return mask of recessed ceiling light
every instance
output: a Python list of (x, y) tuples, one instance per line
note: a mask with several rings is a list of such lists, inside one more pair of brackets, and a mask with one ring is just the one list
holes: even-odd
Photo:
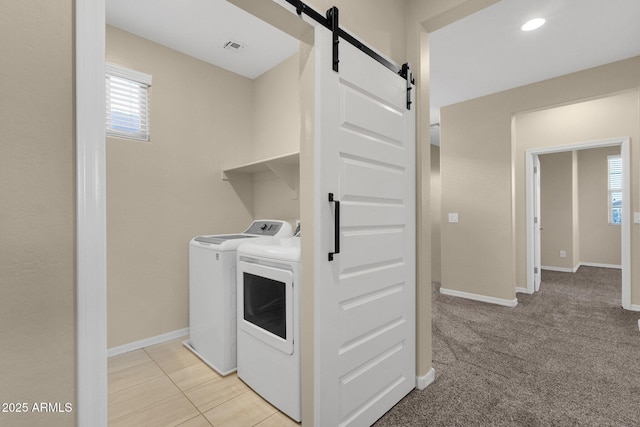
[(546, 22), (544, 18), (536, 18), (530, 20), (524, 24), (521, 28), (523, 31), (531, 31), (541, 27)]

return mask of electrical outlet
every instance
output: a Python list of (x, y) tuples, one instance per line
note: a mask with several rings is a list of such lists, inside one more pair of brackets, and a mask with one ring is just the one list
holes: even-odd
[(566, 251), (564, 250), (560, 250), (560, 257), (562, 258), (566, 258)]
[(640, 212), (634, 212), (634, 223), (639, 224), (640, 224)]
[(458, 223), (458, 213), (448, 213), (448, 222), (451, 223)]

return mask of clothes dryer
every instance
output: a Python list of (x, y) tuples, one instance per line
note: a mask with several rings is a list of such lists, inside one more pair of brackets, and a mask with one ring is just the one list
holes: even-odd
[(237, 250), (238, 264), (238, 328), (237, 371), (238, 377), (264, 398), (288, 416), (297, 421), (301, 421), (300, 324), (299, 308), (300, 280), (300, 237), (292, 237), (252, 243), (242, 244)]

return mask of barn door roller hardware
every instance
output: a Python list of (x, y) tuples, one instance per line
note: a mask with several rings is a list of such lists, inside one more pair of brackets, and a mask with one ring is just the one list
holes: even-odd
[(334, 6), (327, 11), (325, 16), (323, 16), (300, 0), (285, 0), (290, 4), (295, 7), (298, 15), (305, 14), (332, 32), (333, 44), (333, 62), (332, 66), (334, 71), (338, 72), (339, 68), (339, 38), (341, 38), (357, 48), (390, 70), (399, 75), (407, 81), (407, 109), (410, 109), (411, 103), (411, 94), (412, 86), (415, 82), (408, 63), (403, 64), (400, 69), (385, 58), (380, 55), (351, 35), (339, 27), (339, 13), (338, 8)]

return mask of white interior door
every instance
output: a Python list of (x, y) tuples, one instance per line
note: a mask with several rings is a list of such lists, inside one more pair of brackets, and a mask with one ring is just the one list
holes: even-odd
[(534, 231), (534, 290), (539, 292), (541, 281), (541, 232), (542, 228), (541, 221), (540, 196), (540, 161), (538, 155), (533, 155), (533, 160), (534, 172), (533, 176), (534, 182), (533, 181), (534, 195), (534, 225), (533, 223)]
[[(415, 111), (407, 109), (405, 80), (344, 41), (339, 44), (339, 73), (333, 71), (331, 33), (318, 25), (315, 36), (316, 109), (315, 174), (317, 193), (315, 200), (317, 221), (314, 268), (315, 317), (314, 368), (315, 394), (314, 425), (319, 426), (369, 426), (415, 387)], [(330, 262), (328, 253), (334, 251), (337, 242), (340, 250)], [(338, 203), (329, 201), (330, 192)]]

